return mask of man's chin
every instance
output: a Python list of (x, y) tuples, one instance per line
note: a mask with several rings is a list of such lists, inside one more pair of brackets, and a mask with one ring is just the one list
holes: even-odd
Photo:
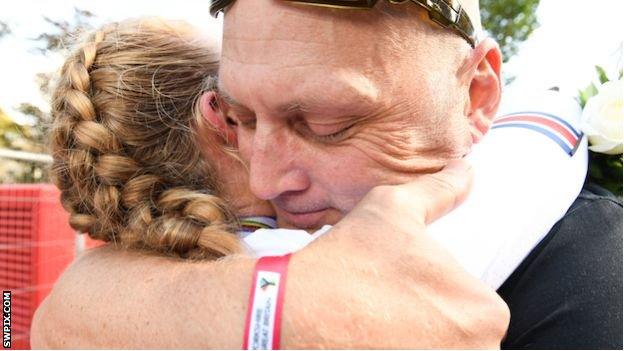
[(339, 221), (343, 216), (341, 212), (333, 208), (329, 208), (318, 211), (301, 213), (292, 213), (281, 209), (277, 209), (277, 223), (280, 228), (302, 229), (309, 231), (314, 231), (328, 224), (333, 225)]

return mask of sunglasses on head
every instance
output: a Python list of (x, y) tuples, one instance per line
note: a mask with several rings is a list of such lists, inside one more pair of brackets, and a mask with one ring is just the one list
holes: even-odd
[[(385, 0), (393, 4), (401, 4), (407, 2), (412, 2), (421, 6), (427, 11), (431, 20), (444, 28), (450, 29), (462, 37), (474, 48), (477, 41), (475, 30), (469, 17), (460, 4), (458, 0)], [(291, 2), (308, 5), (352, 9), (369, 9), (374, 7), (378, 0), (283, 0)], [(236, 0), (213, 0), (210, 7), (210, 13), (215, 16)]]

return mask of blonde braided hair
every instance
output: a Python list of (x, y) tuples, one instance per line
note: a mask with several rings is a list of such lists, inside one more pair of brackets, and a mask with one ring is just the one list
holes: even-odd
[(55, 184), (60, 188), (62, 205), (70, 214), (70, 223), (73, 228), (96, 239), (112, 242), (124, 247), (140, 248), (185, 258), (216, 258), (239, 251), (239, 242), (233, 231), (235, 219), (226, 202), (220, 197), (214, 170), (202, 157), (196, 141), (197, 106), (199, 96), (208, 89), (205, 82), (218, 68), (218, 52), (188, 26), (181, 23), (152, 19), (125, 21), (105, 27), (90, 35), (64, 63), (53, 96), (52, 109), (53, 123), (51, 143), (54, 160), (51, 171)]

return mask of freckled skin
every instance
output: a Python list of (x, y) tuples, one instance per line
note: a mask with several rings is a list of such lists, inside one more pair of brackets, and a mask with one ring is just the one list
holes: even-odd
[[(429, 23), (417, 6), (401, 5), (389, 28), (381, 13), (311, 9), (276, 0), (237, 0), (225, 17), (224, 55), (221, 70), (221, 88), (248, 108), (223, 106), (239, 122), (238, 139), (242, 153), (249, 163), (253, 193), (276, 204), (278, 211), (307, 211), (327, 207), (315, 215), (282, 214), (281, 224), (309, 228), (338, 220), (371, 186), (417, 179), (404, 185), (373, 188), (331, 231), (291, 256), (286, 287), (281, 338), (283, 349), (491, 349), (498, 348), (509, 323), (509, 311), (500, 296), (464, 271), (425, 231), (425, 226), (460, 203), (468, 194), (471, 172), (457, 161), (435, 174), (423, 175), (464, 154), (486, 129), (488, 119), (494, 116), (500, 91), (500, 52), (493, 42), (484, 41), (471, 51), (465, 42)], [(255, 258), (237, 255), (214, 261), (183, 261), (107, 246), (87, 251), (70, 266), (32, 318), (31, 341), (32, 348), (121, 349), (240, 349)], [(218, 162), (218, 173), (230, 181), (224, 184), (226, 196), (247, 197), (246, 189), (230, 174), (240, 171), (238, 163)], [(221, 128), (222, 113), (204, 104), (203, 118), (228, 136), (229, 128)], [(233, 204), (255, 213), (267, 203), (244, 200)], [(222, 150), (208, 143), (207, 158), (219, 160)], [(463, 1), (476, 9), (476, 1)], [(204, 135), (214, 142), (215, 135)], [(338, 137), (326, 137), (339, 131)]]
[[(469, 46), (453, 34), (408, 16), (393, 19), (390, 25), (376, 10), (357, 13), (274, 3), (269, 6), (263, 1), (238, 0), (228, 11), (224, 24), (224, 42), (220, 72), (220, 87), (249, 112), (245, 114), (232, 113), (231, 117), (242, 122), (238, 128), (238, 142), (242, 157), (249, 163), (251, 190), (258, 198), (271, 201), (276, 208), (281, 226), (314, 228), (326, 223), (335, 224), (375, 185), (404, 183), (421, 174), (437, 171), (453, 159), (460, 158), (468, 152), (471, 144), (469, 123), (466, 118), (467, 83), (459, 78), (462, 49), (449, 54), (448, 45)], [(286, 112), (280, 108), (295, 101), (311, 106), (306, 111)], [(339, 132), (346, 129), (341, 137), (330, 140), (319, 140), (318, 136)], [(417, 6), (403, 6), (417, 17), (421, 11)], [(320, 211), (303, 219), (290, 214)], [(396, 33), (408, 41), (397, 46)]]

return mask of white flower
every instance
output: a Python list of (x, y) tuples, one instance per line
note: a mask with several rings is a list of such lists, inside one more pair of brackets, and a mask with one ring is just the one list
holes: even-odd
[(598, 90), (598, 94), (590, 98), (585, 105), (582, 116), (582, 129), (584, 133), (588, 135), (590, 145), (589, 149), (595, 152), (614, 155), (617, 154), (622, 154), (624, 137), (624, 81), (621, 79), (617, 81), (610, 81), (603, 84)]

